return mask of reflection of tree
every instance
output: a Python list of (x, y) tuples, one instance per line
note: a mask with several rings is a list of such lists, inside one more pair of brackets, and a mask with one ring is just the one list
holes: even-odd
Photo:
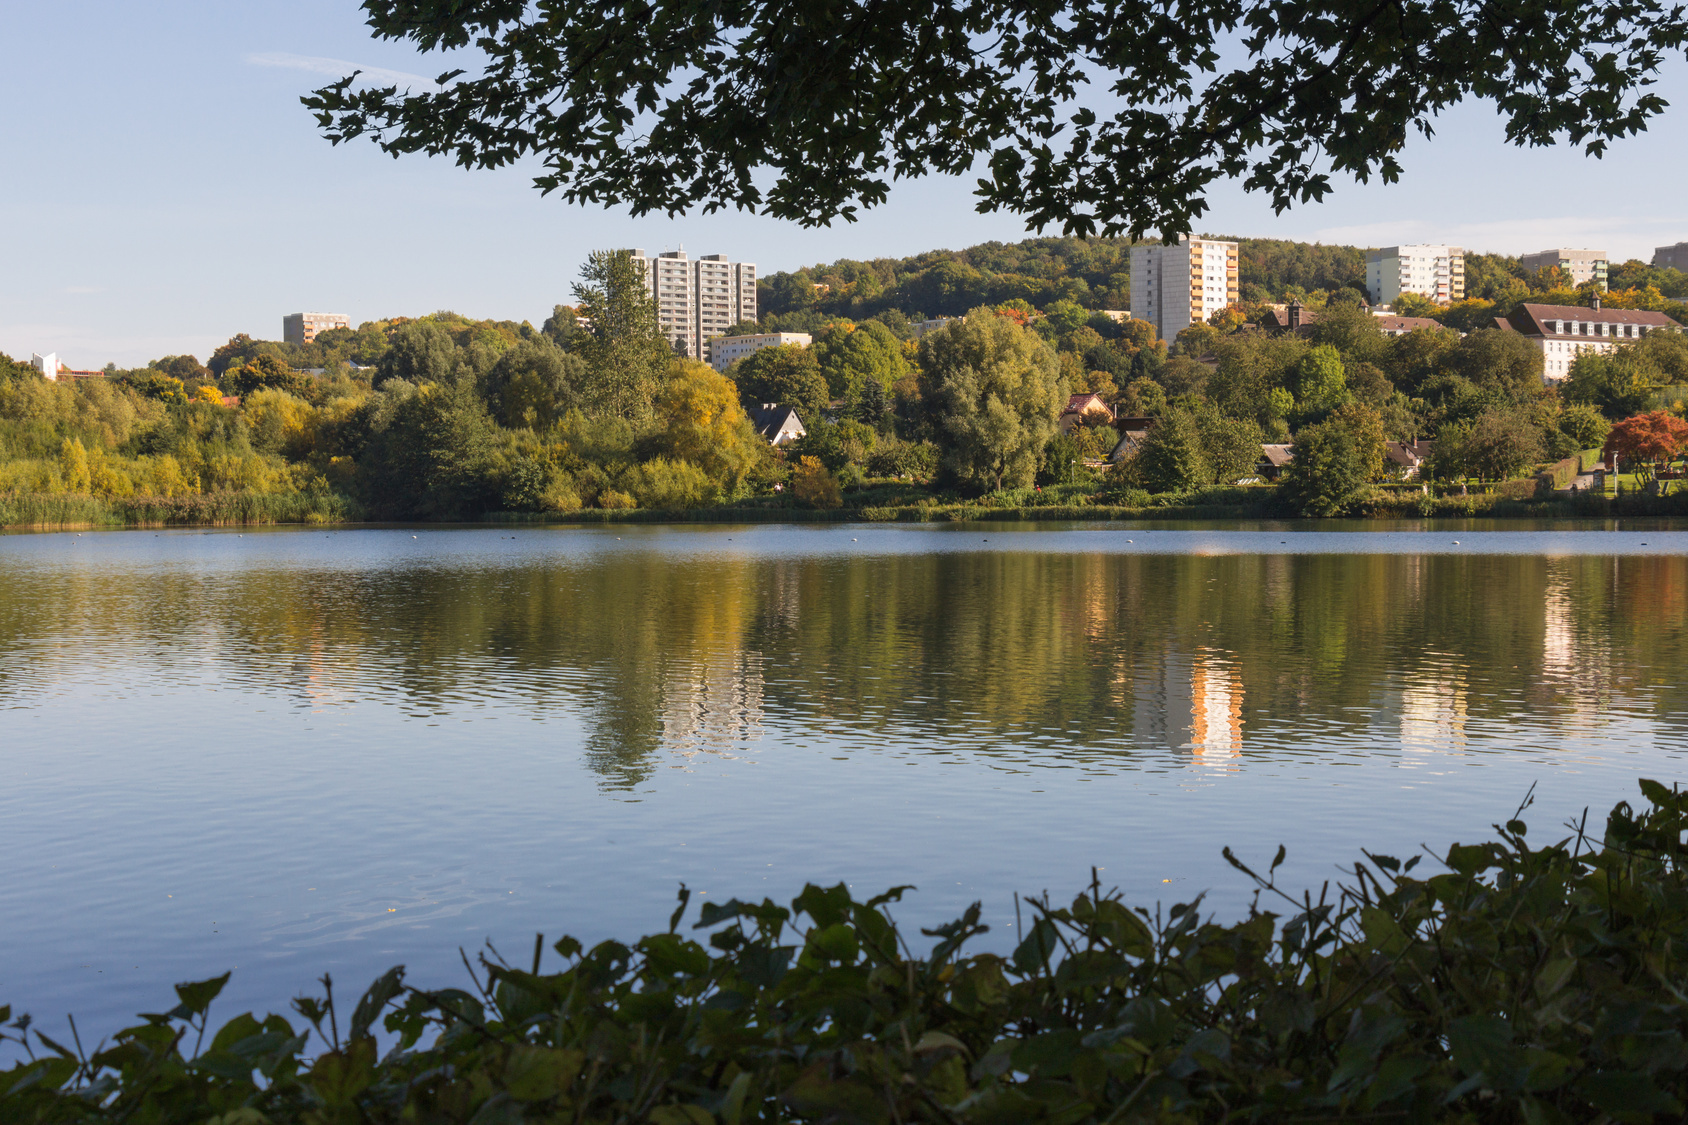
[(609, 789), (635, 789), (675, 754), (734, 753), (776, 723), (783, 732), (912, 739), (977, 754), (1105, 765), (1128, 755), (1192, 750), (1203, 758), (1240, 752), (1244, 723), (1370, 730), (1419, 748), (1451, 749), (1488, 721), (1513, 721), (1518, 711), (1598, 725), (1611, 701), (1670, 717), (1687, 703), (1678, 678), (1688, 606), (1688, 560), (1673, 557), (1389, 556), (1204, 556), (942, 552), (928, 555), (684, 555), (631, 549), (535, 562), (475, 554), (429, 567), (250, 567), (205, 580), (191, 569), (0, 566), (0, 700), (16, 701), (56, 677), (83, 675), (100, 662), (139, 664), (166, 680), (216, 677), (234, 687), (289, 691), (312, 709), (375, 699), (427, 716), (489, 702), (586, 724), (586, 762)]

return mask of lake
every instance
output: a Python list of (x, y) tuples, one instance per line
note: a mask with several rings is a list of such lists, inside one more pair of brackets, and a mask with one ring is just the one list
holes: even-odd
[(86, 1041), (174, 1003), (171, 983), (234, 971), (212, 1017), (279, 1009), (327, 970), (348, 993), (400, 961), (419, 985), (463, 984), (458, 948), (526, 955), (535, 934), (627, 938), (665, 926), (681, 881), (705, 898), (791, 897), (806, 881), (850, 883), (860, 894), (914, 883), (897, 914), (913, 933), (982, 900), (994, 948), (1014, 940), (1014, 892), (1071, 897), (1096, 868), (1134, 903), (1206, 901), (1228, 919), (1246, 911), (1251, 887), (1219, 857), (1222, 845), (1261, 862), (1288, 845), (1281, 883), (1317, 886), (1365, 848), (1399, 854), (1485, 837), (1536, 786), (1531, 839), (1558, 839), (1565, 821), (1634, 795), (1636, 777), (1683, 780), (1688, 533), (1649, 527), (1557, 529), (1471, 525), (1074, 525), (1070, 524), (143, 531), (0, 536), (0, 832), (7, 868), (0, 890), (0, 997), (56, 1035), (73, 1012)]

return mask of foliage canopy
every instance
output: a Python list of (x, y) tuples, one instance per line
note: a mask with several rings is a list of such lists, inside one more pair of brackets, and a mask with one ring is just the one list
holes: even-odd
[[(509, 0), (364, 0), (373, 34), (431, 52), (473, 48), (483, 61), (476, 75), (450, 69), (434, 89), (358, 88), (352, 75), (303, 99), (333, 142), (371, 135), (389, 153), (451, 154), (464, 167), (499, 167), (535, 155), (546, 167), (535, 184), (570, 201), (627, 205), (635, 214), (737, 208), (820, 225), (885, 201), (892, 179), (978, 171), (978, 209), (1009, 211), (1072, 233), (1184, 234), (1206, 210), (1205, 193), (1215, 180), (1237, 176), (1280, 210), (1324, 197), (1333, 172), (1393, 182), (1403, 170), (1397, 155), (1413, 131), (1429, 134), (1436, 114), (1470, 97), (1495, 102), (1514, 145), (1579, 144), (1596, 156), (1613, 140), (1642, 130), (1667, 104), (1649, 89), (1664, 59), (1688, 34), (1682, 10), (1656, 0), (1529, 0), (1499, 7), (1474, 0), (1305, 0), (1237, 5), (1188, 0), (1162, 6), (1075, 0), (1054, 4), (985, 0), (939, 5), (728, 3), (646, 0), (617, 8), (571, 0), (536, 6)], [(1093, 81), (1119, 109), (1098, 109), (1083, 96)]]

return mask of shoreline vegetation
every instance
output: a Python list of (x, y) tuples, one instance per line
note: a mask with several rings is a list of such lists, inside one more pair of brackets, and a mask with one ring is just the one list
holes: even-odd
[(510, 962), (489, 944), (463, 987), (417, 988), (394, 966), (353, 1005), (337, 1002), (329, 976), (287, 1016), (238, 1014), (213, 1031), (208, 1011), (230, 975), (176, 985), (176, 1005), (99, 1041), (74, 1027), (63, 1043), (0, 1007), (8, 1049), (25, 1056), (0, 1074), (0, 1120), (38, 1125), (133, 1121), (227, 1125), (424, 1122), (512, 1125), (525, 1121), (697, 1125), (791, 1122), (968, 1125), (1360, 1120), (1522, 1122), (1679, 1120), (1688, 1101), (1688, 1006), (1682, 933), (1688, 928), (1688, 795), (1641, 779), (1641, 810), (1620, 802), (1592, 835), (1586, 809), (1543, 847), (1530, 844), (1526, 800), (1489, 841), (1403, 859), (1368, 852), (1319, 890), (1290, 891), (1275, 882), (1286, 851), (1253, 869), (1225, 848), (1224, 856), (1257, 890), (1246, 919), (1226, 926), (1201, 913), (1201, 902), (1134, 908), (1096, 878), (1070, 901), (1016, 898), (1012, 953), (968, 952), (967, 943), (987, 933), (977, 902), (960, 918), (913, 935), (897, 924), (907, 886), (859, 902), (845, 886), (808, 886), (786, 908), (772, 901), (707, 903), (693, 916), (684, 885), (666, 932), (586, 948), (568, 936)]
[(953, 520), (1679, 516), (1688, 442), (1688, 335), (1669, 329), (1579, 357), (1562, 383), (1544, 384), (1542, 351), (1496, 319), (1532, 301), (1682, 310), (1660, 290), (1688, 289), (1688, 276), (1624, 262), (1607, 292), (1568, 288), (1558, 270), (1529, 272), (1513, 259), (1467, 263), (1482, 293), (1452, 307), (1416, 307), (1413, 331), (1385, 328), (1356, 287), (1361, 250), (1244, 240), (1244, 296), (1170, 341), (1122, 309), (1128, 241), (1060, 238), (771, 275), (758, 290), (760, 320), (739, 322), (727, 335), (790, 333), (790, 342), (753, 351), (719, 371), (696, 359), (697, 343), (666, 336), (643, 268), (626, 251), (591, 254), (573, 296), (539, 326), (438, 312), (325, 330), (304, 343), (233, 337), (206, 360), (168, 355), (132, 371), (50, 372), (0, 356), (0, 528), (48, 528), (506, 522)]
[[(1378, 493), (1339, 516), (1309, 517), (1286, 505), (1271, 489), (1218, 488), (1186, 496), (1162, 496), (1147, 504), (1075, 503), (1051, 502), (1029, 505), (984, 498), (980, 500), (925, 499), (914, 503), (868, 502), (824, 510), (767, 503), (688, 509), (580, 509), (562, 512), (486, 512), (478, 519), (433, 522), (440, 527), (492, 524), (547, 526), (622, 523), (894, 523), (1239, 520), (1336, 521), (1475, 518), (1537, 520), (1619, 518), (1688, 518), (1688, 491), (1656, 496), (1638, 492), (1615, 496), (1595, 494), (1539, 499), (1497, 493), (1435, 496), (1412, 491)], [(78, 495), (0, 494), (0, 531), (34, 531), (253, 526), (355, 526), (371, 522), (356, 501), (333, 493), (254, 494), (214, 493), (188, 496), (107, 498)]]

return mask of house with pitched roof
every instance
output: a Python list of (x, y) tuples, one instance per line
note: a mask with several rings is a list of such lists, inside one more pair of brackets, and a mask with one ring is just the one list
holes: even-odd
[(1546, 383), (1557, 383), (1566, 378), (1577, 356), (1589, 352), (1604, 354), (1658, 331), (1681, 332), (1683, 327), (1664, 313), (1602, 308), (1596, 297), (1592, 307), (1521, 304), (1510, 316), (1496, 319), (1496, 327), (1521, 333), (1541, 350), (1544, 358), (1543, 378)]
[(1058, 420), (1058, 428), (1061, 433), (1066, 434), (1082, 423), (1113, 424), (1116, 414), (1097, 393), (1071, 395)]
[(1442, 330), (1447, 327), (1432, 318), (1398, 316), (1390, 314), (1377, 314), (1375, 318), (1382, 334), (1392, 337), (1401, 336), (1420, 329)]
[(762, 404), (761, 408), (751, 413), (751, 421), (758, 434), (769, 440), (770, 444), (777, 447), (806, 435), (806, 430), (794, 408), (780, 404)]

